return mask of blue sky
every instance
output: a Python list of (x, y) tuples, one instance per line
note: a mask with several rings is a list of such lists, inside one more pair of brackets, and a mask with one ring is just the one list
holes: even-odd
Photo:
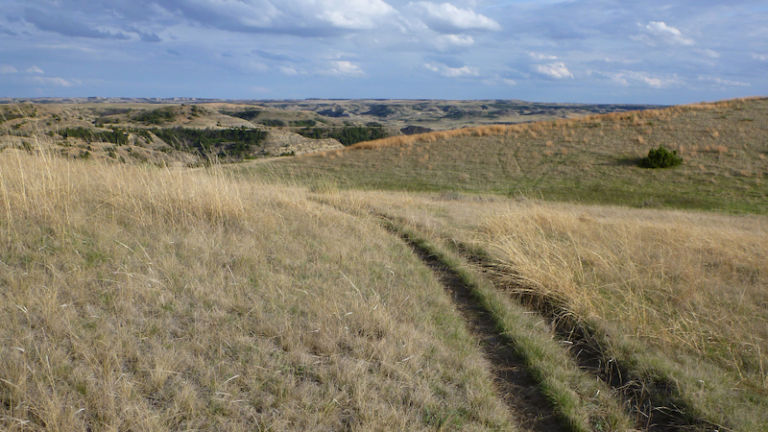
[(670, 104), (768, 94), (768, 1), (653, 1), (570, 0), (566, 1), (464, 0), (434, 1), (363, 0), (0, 0), (0, 97), (85, 96), (164, 97), (200, 97), (237, 99), (350, 98), (521, 99), (539, 101)]

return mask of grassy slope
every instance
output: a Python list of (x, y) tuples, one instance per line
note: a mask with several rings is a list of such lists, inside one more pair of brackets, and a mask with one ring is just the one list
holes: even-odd
[[(551, 122), (505, 127), (486, 127), (367, 143), (355, 149), (240, 168), (261, 178), (304, 183), (331, 182), (345, 188), (384, 189), (419, 191), (463, 191), (538, 197), (551, 200), (630, 205), (640, 207), (670, 207), (764, 213), (768, 210), (768, 99), (732, 101), (708, 105), (593, 117), (589, 119)], [(650, 170), (637, 167), (635, 161), (659, 144), (678, 150), (685, 160), (681, 167), (665, 170)]]
[(496, 396), (483, 359), (433, 274), (419, 263), (408, 248), (374, 224), (362, 222), (306, 200), (300, 191), (235, 181), (206, 171), (176, 171), (58, 160), (6, 151), (0, 154), (0, 370), (0, 429), (7, 430), (315, 430), (319, 429), (416, 430), (437, 428), (474, 430), (510, 428), (507, 410)]
[(638, 373), (669, 375), (681, 391), (683, 398), (712, 422), (730, 425), (737, 430), (756, 431), (768, 428), (768, 294), (765, 289), (768, 284), (768, 220), (763, 216), (736, 216), (539, 203), (500, 198), (480, 200), (467, 198), (368, 192), (347, 192), (336, 200), (395, 216), (434, 241), (459, 241), (486, 251), (512, 285), (562, 301), (573, 313), (606, 334), (609, 354), (628, 362), (635, 362)]

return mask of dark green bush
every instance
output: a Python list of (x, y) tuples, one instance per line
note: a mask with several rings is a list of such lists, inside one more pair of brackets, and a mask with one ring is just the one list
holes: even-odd
[(127, 145), (128, 137), (126, 132), (118, 128), (114, 128), (109, 131), (104, 131), (96, 130), (80, 127), (75, 127), (73, 128), (66, 128), (58, 132), (64, 138), (73, 137), (82, 139), (88, 143), (95, 142), (107, 142), (119, 145)]
[(204, 157), (214, 154), (222, 158), (242, 159), (249, 156), (255, 146), (260, 146), (268, 134), (262, 130), (242, 128), (218, 129), (197, 129), (176, 127), (178, 128), (151, 129), (152, 133), (175, 149), (196, 153)]
[(157, 125), (169, 122), (175, 120), (179, 112), (178, 108), (174, 106), (169, 106), (167, 107), (163, 107), (151, 110), (143, 111), (137, 114), (134, 118), (137, 121), (150, 124), (155, 124)]
[(266, 126), (275, 127), (282, 127), (286, 126), (286, 124), (283, 120), (275, 119), (264, 119), (259, 121), (259, 123)]
[(248, 121), (252, 121), (260, 115), (262, 111), (257, 109), (248, 108), (242, 111), (233, 112), (225, 111), (221, 113), (240, 118)]
[(671, 151), (660, 145), (658, 148), (650, 150), (647, 157), (641, 159), (639, 165), (645, 168), (664, 168), (676, 166), (681, 164), (683, 160), (680, 156), (678, 156), (676, 151)]
[(306, 137), (315, 139), (332, 138), (336, 139), (343, 145), (348, 146), (359, 142), (373, 140), (383, 138), (387, 136), (386, 131), (380, 126), (349, 126), (341, 128), (302, 128), (296, 132)]

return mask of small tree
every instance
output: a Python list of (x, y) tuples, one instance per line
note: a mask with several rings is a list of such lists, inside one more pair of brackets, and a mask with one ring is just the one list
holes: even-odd
[(650, 150), (647, 157), (641, 159), (639, 165), (645, 168), (665, 168), (680, 165), (683, 161), (681, 157), (677, 155), (676, 151), (671, 151), (660, 145), (658, 148)]

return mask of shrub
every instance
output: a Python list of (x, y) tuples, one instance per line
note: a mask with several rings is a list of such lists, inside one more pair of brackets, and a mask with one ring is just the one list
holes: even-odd
[(163, 107), (151, 110), (143, 111), (137, 114), (133, 119), (137, 121), (149, 124), (155, 124), (157, 125), (173, 121), (176, 119), (179, 111), (177, 107), (171, 106)]
[(333, 138), (337, 140), (343, 145), (348, 146), (359, 142), (379, 139), (387, 137), (386, 131), (380, 126), (349, 126), (341, 128), (305, 128), (295, 131), (308, 138), (316, 139)]
[(680, 165), (683, 161), (681, 157), (677, 155), (676, 151), (671, 151), (660, 145), (658, 148), (650, 150), (647, 157), (641, 159), (639, 165), (645, 168), (665, 168)]

